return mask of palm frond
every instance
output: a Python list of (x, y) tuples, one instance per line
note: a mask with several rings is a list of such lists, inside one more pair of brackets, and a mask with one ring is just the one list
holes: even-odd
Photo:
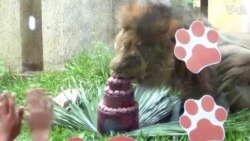
[(54, 110), (54, 122), (55, 124), (60, 126), (69, 128), (74, 129), (79, 129), (83, 130), (96, 131), (96, 127), (94, 127), (90, 121), (86, 116), (84, 110), (85, 109), (82, 109), (77, 105), (73, 103), (70, 103), (70, 108), (71, 108), (70, 112), (66, 112), (65, 109), (64, 109), (57, 105), (55, 105)]
[(177, 97), (171, 96), (169, 93), (169, 89), (166, 88), (162, 86), (163, 87), (151, 89), (140, 86), (137, 86), (135, 90), (135, 99), (139, 104), (139, 115), (140, 127), (146, 127), (152, 125), (156, 123), (163, 118), (169, 115), (174, 108), (180, 101)]
[[(78, 83), (74, 80), (73, 79), (74, 85), (74, 86), (78, 85), (79, 92), (79, 97), (76, 103), (72, 102), (68, 97), (69, 106), (65, 109), (60, 106), (56, 104), (55, 103), (54, 110), (54, 123), (57, 125), (69, 128), (76, 129), (80, 129), (87, 130), (95, 132), (97, 132), (96, 124), (97, 118), (97, 113), (96, 115), (97, 108), (97, 104), (98, 104), (100, 100), (99, 91), (97, 94), (91, 95), (93, 93), (92, 89), (86, 90), (84, 89), (82, 84), (81, 82), (77, 84)], [(99, 87), (96, 90), (101, 91)]]
[(250, 110), (246, 109), (246, 110), (241, 111), (234, 114), (230, 115), (225, 123), (225, 126), (224, 126), (227, 132), (248, 132), (249, 134), (250, 130)]
[(144, 127), (140, 129), (126, 133), (126, 135), (135, 137), (138, 136), (142, 135), (154, 137), (152, 136), (173, 136), (186, 135), (185, 131), (180, 127), (178, 122), (172, 122), (170, 123), (166, 123), (151, 125), (153, 126)]

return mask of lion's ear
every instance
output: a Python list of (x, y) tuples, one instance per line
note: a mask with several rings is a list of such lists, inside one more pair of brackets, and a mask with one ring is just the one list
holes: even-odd
[(135, 28), (136, 25), (139, 20), (142, 16), (147, 11), (147, 7), (145, 5), (141, 5), (137, 3), (133, 2), (131, 2), (122, 6), (117, 18), (118, 18), (118, 27), (119, 29), (123, 29), (128, 30), (126, 29), (131, 29)]

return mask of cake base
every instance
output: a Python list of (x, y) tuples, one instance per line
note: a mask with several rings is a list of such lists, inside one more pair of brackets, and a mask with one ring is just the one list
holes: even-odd
[(136, 105), (136, 108), (132, 111), (126, 111), (125, 113), (123, 109), (123, 112), (118, 112), (120, 111), (115, 112), (105, 111), (99, 106), (98, 111), (98, 121), (97, 126), (98, 130), (102, 135), (111, 131), (118, 132), (128, 132), (139, 128), (138, 109), (138, 105)]

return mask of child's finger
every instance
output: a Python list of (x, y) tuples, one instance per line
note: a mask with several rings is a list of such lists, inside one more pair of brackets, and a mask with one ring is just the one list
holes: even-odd
[(43, 101), (43, 107), (41, 108), (43, 108), (50, 111), (52, 108), (52, 104), (50, 99), (48, 98), (50, 97), (44, 96)]
[(16, 112), (15, 109), (15, 95), (13, 96), (9, 95), (8, 98), (9, 96), (9, 114), (10, 116), (14, 116)]
[(43, 100), (43, 91), (40, 89), (31, 89), (27, 91), (27, 103), (28, 101), (27, 105), (29, 111), (30, 110), (40, 108)]
[(29, 117), (30, 116), (30, 112), (26, 110), (24, 110), (24, 115), (25, 117)]
[(7, 114), (9, 111), (9, 104), (8, 95), (10, 95), (6, 92), (4, 92), (1, 96), (1, 113), (3, 114)]

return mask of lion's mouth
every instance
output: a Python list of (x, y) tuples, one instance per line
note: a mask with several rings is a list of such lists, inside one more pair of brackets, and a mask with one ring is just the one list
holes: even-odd
[(130, 76), (120, 73), (113, 73), (113, 75), (112, 73), (113, 77), (117, 78), (122, 79), (132, 80), (136, 78), (134, 76)]
[(143, 81), (145, 77), (144, 73), (143, 72), (133, 73), (120, 73), (112, 72), (111, 74), (116, 77), (120, 78), (121, 79), (127, 79), (131, 81), (133, 83), (139, 83)]

